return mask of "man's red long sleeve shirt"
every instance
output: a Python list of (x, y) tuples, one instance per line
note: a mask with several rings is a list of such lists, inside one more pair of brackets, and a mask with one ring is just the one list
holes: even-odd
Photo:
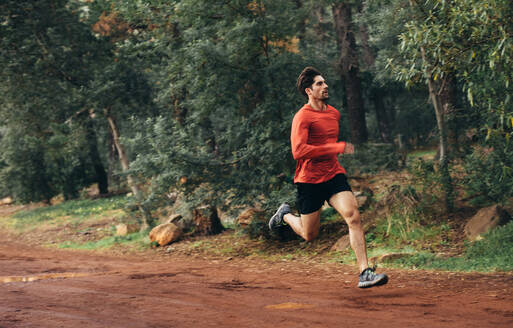
[(337, 142), (339, 130), (340, 113), (333, 107), (328, 104), (325, 111), (317, 111), (306, 103), (295, 115), (292, 123), (291, 134), (292, 155), (297, 162), (294, 183), (321, 183), (329, 180), (339, 173), (346, 173), (346, 171), (340, 164), (337, 159), (337, 154), (344, 153), (346, 142)]

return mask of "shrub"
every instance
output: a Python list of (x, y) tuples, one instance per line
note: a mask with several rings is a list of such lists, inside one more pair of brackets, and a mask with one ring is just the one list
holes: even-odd
[(464, 182), (465, 190), (468, 195), (473, 198), (473, 203), (482, 205), (488, 203), (501, 203), (513, 196), (513, 144), (506, 139), (491, 137), (486, 147), (476, 147), (472, 153), (466, 157), (465, 165), (466, 175)]
[(422, 209), (428, 211), (434, 215), (441, 215), (441, 214), (452, 211), (454, 200), (454, 194), (452, 178), (453, 172), (451, 172), (452, 168), (447, 163), (444, 169), (441, 165), (436, 165), (434, 161), (430, 160), (424, 160), (420, 158), (411, 163), (408, 168), (415, 178), (413, 182), (418, 191), (422, 201), (421, 204)]
[(385, 216), (376, 222), (376, 226), (366, 235), (368, 242), (379, 244), (383, 244), (394, 247), (416, 244), (420, 246), (430, 242), (434, 238), (439, 238), (442, 230), (447, 227), (444, 225), (434, 224), (431, 219), (430, 211), (426, 211), (422, 199), (413, 187), (409, 186), (403, 187), (393, 186), (391, 192), (379, 202), (386, 207)]

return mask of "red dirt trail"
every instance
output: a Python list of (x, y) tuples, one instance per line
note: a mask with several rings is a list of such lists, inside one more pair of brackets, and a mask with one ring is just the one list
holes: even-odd
[(419, 271), (386, 270), (391, 279), (387, 285), (363, 290), (356, 288), (357, 279), (354, 267), (337, 264), (310, 264), (294, 262), (274, 262), (251, 259), (212, 259), (165, 256), (104, 255), (96, 253), (29, 247), (3, 238), (0, 242), (0, 327), (215, 327), (458, 327), (513, 327), (513, 274), (459, 274)]

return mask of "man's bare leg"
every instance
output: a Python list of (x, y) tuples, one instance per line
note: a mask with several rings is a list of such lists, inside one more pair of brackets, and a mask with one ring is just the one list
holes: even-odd
[(330, 205), (337, 210), (338, 213), (344, 218), (348, 225), (349, 231), (350, 243), (356, 257), (358, 266), (361, 272), (367, 268), (368, 268), (368, 262), (364, 232), (362, 227), (356, 199), (351, 191), (344, 191), (333, 195), (329, 201)]
[[(344, 191), (333, 195), (330, 199), (330, 204), (343, 216), (347, 223), (349, 228), (350, 243), (355, 253), (360, 272), (358, 286), (360, 288), (367, 288), (382, 285), (388, 283), (388, 276), (385, 274), (375, 274), (375, 268), (369, 268), (368, 263), (366, 247), (363, 229), (361, 225), (357, 202), (351, 191)], [(320, 210), (309, 214), (298, 217), (290, 213), (290, 206), (284, 202), (269, 221), (269, 229), (274, 230), (285, 221), (295, 232), (307, 241), (311, 241), (318, 235), (320, 226)]]
[(300, 236), (307, 241), (310, 241), (316, 238), (319, 232), (320, 224), (320, 210), (309, 214), (303, 214), (299, 217), (294, 215), (290, 213), (286, 214), (283, 218), (286, 223)]

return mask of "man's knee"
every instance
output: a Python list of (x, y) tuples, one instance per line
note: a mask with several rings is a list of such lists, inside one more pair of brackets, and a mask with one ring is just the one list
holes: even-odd
[(339, 209), (339, 213), (341, 214), (343, 218), (347, 220), (356, 216), (358, 216), (359, 213), (357, 207), (355, 206), (349, 206), (341, 209)]
[(360, 216), (359, 212), (357, 208), (352, 208), (354, 209), (349, 209), (345, 211), (342, 214), (348, 225), (348, 226), (352, 227), (356, 226), (360, 226), (361, 224)]

